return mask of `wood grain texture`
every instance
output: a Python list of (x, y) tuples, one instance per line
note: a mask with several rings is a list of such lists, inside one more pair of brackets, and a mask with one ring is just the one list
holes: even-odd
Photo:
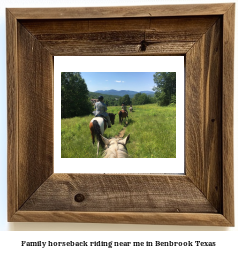
[[(185, 176), (142, 175), (115, 175), (93, 174), (53, 174), (27, 201), (20, 210), (37, 211), (71, 211), (108, 212), (131, 211), (144, 212), (183, 212), (181, 213), (196, 212), (215, 213), (217, 212), (205, 197), (189, 179)], [(82, 202), (76, 202), (74, 199), (77, 194), (82, 194), (86, 199)]]
[(232, 226), (223, 215), (219, 214), (205, 213), (166, 213), (144, 212), (86, 212), (64, 211), (19, 211), (13, 216), (12, 221), (19, 222), (68, 222), (91, 223), (112, 223), (135, 224), (141, 224), (164, 225), (170, 225), (211, 226), (225, 226), (227, 227)]
[(18, 20), (25, 19), (75, 19), (82, 18), (80, 19), (105, 18), (115, 18), (119, 17), (123, 18), (132, 17), (149, 17), (158, 16), (162, 17), (165, 16), (169, 17), (176, 16), (188, 16), (211, 15), (221, 15), (225, 13), (233, 5), (229, 3), (224, 3), (222, 4), (202, 4), (180, 5), (153, 5), (147, 6), (107, 7), (101, 7), (93, 8), (95, 7), (75, 8), (11, 8), (9, 9), (12, 13)]
[(8, 140), (7, 160), (8, 168), (8, 221), (12, 216), (18, 209), (18, 146), (18, 82), (17, 78), (18, 76), (17, 39), (17, 21), (7, 9), (6, 13), (6, 17), (7, 47), (7, 107), (8, 112), (7, 119), (8, 130), (7, 128)]
[(18, 186), (19, 192), (18, 196), (19, 208), (32, 194), (53, 172), (53, 57), (42, 47), (40, 43), (25, 30), (25, 28), (18, 24), (18, 64), (19, 74), (18, 78), (19, 92), (18, 112), (19, 116), (19, 125), (18, 142), (19, 148), (18, 161), (19, 165), (18, 174), (19, 175)]
[[(186, 54), (190, 49), (215, 22), (219, 18), (216, 16), (210, 16), (206, 17), (197, 17), (193, 18), (189, 17), (170, 18), (168, 23), (168, 18), (127, 18), (123, 19), (79, 20), (37, 20), (31, 21), (22, 19), (21, 23), (51, 54), (56, 56), (71, 55), (136, 55), (153, 55), (157, 54), (164, 55), (177, 55)], [(145, 52), (140, 51), (141, 41), (145, 40), (148, 44)]]
[(186, 140), (185, 144), (186, 156), (186, 174), (205, 195), (211, 203), (218, 211), (222, 212), (222, 134), (222, 104), (221, 102), (222, 94), (222, 22), (220, 18), (186, 55), (186, 117), (185, 121), (186, 131)]
[(223, 213), (230, 222), (234, 225), (234, 171), (233, 150), (234, 152), (233, 143), (233, 126), (234, 122), (233, 118), (234, 98), (233, 99), (234, 91), (234, 35), (235, 13), (235, 3), (226, 13), (223, 18), (223, 76), (222, 113), (223, 117), (222, 122), (223, 133), (222, 137), (223, 153), (223, 193)]
[(181, 17), (168, 17), (131, 18), (91, 19), (87, 19), (47, 20), (42, 19), (38, 20), (24, 20), (18, 21), (34, 36), (38, 36), (37, 40), (46, 39), (53, 39), (58, 35), (58, 39), (67, 37), (68, 36), (76, 36), (79, 34), (103, 32), (130, 31), (138, 31), (151, 30), (155, 33), (167, 34), (176, 34), (187, 35), (187, 37), (204, 34), (216, 21), (220, 17), (216, 15), (215, 16)]
[(121, 44), (117, 43), (113, 43), (99, 44), (101, 43), (93, 44), (81, 44), (77, 42), (71, 41), (70, 42), (66, 41), (62, 42), (62, 41), (51, 41), (47, 42), (43, 42), (42, 44), (52, 55), (59, 56), (66, 56), (64, 55), (71, 56), (119, 56), (128, 55), (132, 56), (155, 55), (182, 55), (186, 54), (186, 52), (190, 50), (194, 43), (190, 42), (172, 43), (167, 43), (165, 42), (161, 43), (157, 43), (153, 45), (147, 47), (146, 52), (140, 50), (141, 44), (137, 42), (131, 43), (125, 43)]

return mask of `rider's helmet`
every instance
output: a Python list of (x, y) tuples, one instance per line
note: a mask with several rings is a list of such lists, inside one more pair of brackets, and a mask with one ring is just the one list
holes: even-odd
[(125, 102), (122, 102), (122, 105), (125, 105)]
[(100, 101), (101, 101), (105, 98), (103, 96), (99, 96), (98, 99)]

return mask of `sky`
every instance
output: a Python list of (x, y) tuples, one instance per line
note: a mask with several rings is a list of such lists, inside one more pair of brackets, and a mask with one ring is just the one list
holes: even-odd
[(155, 85), (154, 81), (153, 80), (153, 76), (155, 72), (81, 72), (81, 76), (85, 81), (90, 92), (94, 92), (98, 90), (108, 90), (112, 89), (117, 90), (127, 90), (139, 92), (142, 91), (152, 91), (152, 89)]

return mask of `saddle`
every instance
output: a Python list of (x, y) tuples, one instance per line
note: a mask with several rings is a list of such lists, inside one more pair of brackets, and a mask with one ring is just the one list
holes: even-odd
[(96, 117), (100, 117), (104, 119), (104, 121), (108, 123), (108, 121), (105, 117), (105, 116), (100, 115), (96, 115)]
[(128, 114), (128, 112), (126, 110), (122, 109), (118, 112), (121, 113), (119, 112), (124, 113)]
[(100, 117), (104, 119), (104, 121), (108, 123), (107, 117), (106, 119), (105, 116), (101, 115), (100, 114), (96, 115), (96, 111), (93, 111), (92, 114), (96, 117)]
[(95, 117), (100, 117), (104, 119), (104, 121), (108, 123), (108, 120), (104, 117), (106, 116), (100, 115), (95, 115), (94, 113)]

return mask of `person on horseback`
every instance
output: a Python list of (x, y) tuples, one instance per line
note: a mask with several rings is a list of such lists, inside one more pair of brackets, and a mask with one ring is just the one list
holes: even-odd
[(110, 118), (107, 112), (105, 111), (107, 111), (107, 107), (105, 103), (104, 105), (103, 98), (104, 100), (103, 96), (99, 96), (98, 99), (99, 101), (95, 103), (94, 109), (95, 108), (96, 109), (95, 114), (96, 118), (97, 116), (101, 116), (105, 117), (108, 122), (108, 128), (111, 128), (111, 123)]
[(129, 108), (130, 112), (133, 112), (133, 108), (131, 103)]
[(122, 104), (122, 108), (121, 106), (122, 110), (124, 110), (128, 115), (127, 108), (124, 102)]

